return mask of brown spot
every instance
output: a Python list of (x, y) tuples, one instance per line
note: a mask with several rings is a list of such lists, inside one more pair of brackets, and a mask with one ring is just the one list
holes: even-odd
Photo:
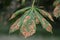
[(42, 21), (46, 20), (44, 19), (46, 18), (42, 18)]
[(26, 16), (24, 20), (24, 24), (29, 18), (30, 20), (30, 16)]
[(37, 17), (36, 18), (36, 24), (39, 24), (39, 21)]
[(59, 17), (58, 16), (60, 13), (60, 5), (57, 5), (59, 6), (55, 6), (57, 7), (55, 8), (53, 13), (55, 17)]
[(10, 30), (15, 30), (13, 29), (18, 30), (19, 28), (19, 23), (20, 19), (18, 19), (12, 26), (11, 24)]
[(46, 26), (45, 19), (46, 18), (42, 18), (43, 26)]
[(26, 19), (30, 19), (30, 16), (26, 16)]
[(32, 21), (31, 25), (30, 23), (28, 27), (29, 31), (27, 29), (24, 24), (24, 26), (22, 26), (22, 33), (25, 37), (25, 38), (30, 36), (34, 34), (35, 32), (35, 24), (33, 20)]
[(52, 27), (50, 26), (49, 26), (45, 29), (49, 32), (53, 31), (52, 30)]

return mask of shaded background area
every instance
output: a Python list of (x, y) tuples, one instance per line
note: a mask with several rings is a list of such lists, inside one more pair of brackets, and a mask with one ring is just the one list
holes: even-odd
[[(19, 31), (14, 32), (13, 34), (9, 34), (9, 28), (11, 25), (19, 16), (14, 19), (15, 20), (9, 21), (10, 16), (14, 13), (12, 12), (14, 12), (19, 9), (26, 7), (27, 6), (30, 6), (32, 2), (32, 0), (27, 1), (29, 0), (27, 0), (26, 4), (23, 6), (21, 5), (19, 0), (0, 0), (0, 40), (60, 40), (60, 20), (56, 19), (53, 20), (55, 20), (54, 25), (52, 22), (53, 26), (53, 34), (49, 33), (40, 27), (38, 23), (37, 28), (37, 29), (36, 33), (32, 36), (26, 39), (25, 39), (21, 33), (19, 35)], [(38, 6), (43, 6), (45, 7), (40, 9), (43, 9), (49, 12), (53, 12), (51, 11), (55, 8), (52, 6), (52, 3), (55, 1), (53, 0), (54, 1), (50, 0), (42, 0), (40, 1), (36, 1), (36, 5)], [(37, 5), (37, 4), (38, 4), (39, 5)], [(26, 6), (25, 6), (25, 5), (26, 5)]]

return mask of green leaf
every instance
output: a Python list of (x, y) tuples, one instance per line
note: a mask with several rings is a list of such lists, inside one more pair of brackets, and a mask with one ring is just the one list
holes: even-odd
[(35, 10), (35, 13), (39, 20), (42, 25), (42, 26), (46, 31), (51, 32), (52, 32), (52, 27), (50, 23), (40, 14), (38, 14), (40, 13)]
[(48, 17), (51, 21), (54, 21), (50, 13), (47, 12), (41, 9), (37, 8), (35, 9), (38, 10), (44, 17)]
[(13, 33), (15, 31), (19, 29), (19, 24), (20, 18), (16, 20), (17, 21), (13, 23), (15, 24), (12, 24), (10, 28), (9, 33)]
[(36, 31), (36, 25), (34, 19), (33, 15), (34, 17), (33, 12), (31, 12), (29, 13), (28, 14), (24, 19), (23, 23), (20, 29), (21, 33), (25, 36), (25, 38), (30, 36), (34, 34)]
[(19, 29), (20, 29), (21, 26), (25, 17), (30, 11), (31, 10), (29, 10), (25, 12), (25, 14), (18, 19), (17, 20), (17, 21), (13, 23), (15, 24), (12, 24), (10, 28), (9, 33), (12, 33)]
[(12, 14), (11, 18), (8, 20), (10, 20), (14, 18), (18, 15), (22, 13), (20, 12), (24, 12), (29, 9), (30, 9), (30, 7), (26, 7), (26, 8), (21, 9)]
[(21, 16), (20, 19), (21, 19), (19, 24), (20, 26), (20, 28), (23, 23), (25, 17), (30, 13), (31, 9), (30, 9), (28, 10), (24, 13), (25, 14)]

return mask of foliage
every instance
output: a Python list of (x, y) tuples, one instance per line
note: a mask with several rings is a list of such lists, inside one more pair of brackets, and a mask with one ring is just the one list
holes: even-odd
[[(52, 4), (54, 6), (54, 9), (52, 10), (52, 12), (49, 12), (45, 10), (46, 8), (49, 10), (48, 8), (50, 7), (50, 3), (47, 2), (48, 1), (50, 2), (51, 0), (50, 1), (49, 0), (45, 0), (45, 1), (44, 0), (13, 0), (13, 3), (12, 0), (10, 1), (8, 0), (3, 1), (1, 0), (2, 2), (1, 3), (3, 4), (2, 6), (3, 6), (3, 8), (1, 8), (1, 6), (0, 6), (0, 11), (2, 9), (2, 10), (6, 10), (7, 12), (6, 13), (13, 13), (12, 16), (8, 19), (12, 21), (12, 19), (15, 20), (14, 18), (18, 16), (21, 15), (19, 18), (10, 26), (9, 33), (12, 33), (16, 31), (19, 30), (20, 33), (26, 38), (29, 37), (33, 35), (36, 33), (37, 27), (36, 25), (40, 24), (40, 27), (41, 27), (46, 30), (47, 32), (53, 33), (53, 26), (51, 25), (51, 22), (55, 22), (54, 18), (53, 17), (55, 17), (57, 19), (59, 18), (60, 19), (60, 0), (54, 0), (54, 3)], [(43, 7), (42, 5), (38, 5), (43, 2), (42, 1), (44, 1), (43, 4), (45, 4)], [(30, 2), (30, 1), (32, 1), (32, 2)], [(18, 2), (20, 2), (19, 4)], [(31, 3), (29, 4), (29, 2)], [(44, 2), (46, 2), (46, 4)], [(10, 12), (9, 10), (11, 10)], [(33, 4), (31, 5), (31, 4)], [(48, 6), (48, 8), (47, 7)], [(9, 1), (9, 2), (8, 2)], [(29, 2), (28, 2), (29, 1)], [(1, 5), (1, 4), (0, 4)], [(26, 5), (27, 4), (27, 5)], [(45, 8), (45, 9), (44, 9)], [(52, 8), (51, 9), (52, 9)], [(12, 9), (12, 10), (11, 9)], [(17, 10), (16, 10), (17, 9)], [(5, 12), (5, 11), (4, 11)], [(15, 11), (15, 12), (14, 11)], [(13, 13), (14, 12), (14, 13)], [(22, 14), (22, 15), (21, 15)]]
[(56, 0), (53, 5), (55, 5), (55, 10), (54, 8), (53, 14), (56, 18), (60, 17), (60, 0)]

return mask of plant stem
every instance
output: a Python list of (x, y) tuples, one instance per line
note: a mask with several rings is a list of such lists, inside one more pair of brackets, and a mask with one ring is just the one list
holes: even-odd
[(34, 6), (35, 0), (33, 0), (32, 7), (33, 9)]

